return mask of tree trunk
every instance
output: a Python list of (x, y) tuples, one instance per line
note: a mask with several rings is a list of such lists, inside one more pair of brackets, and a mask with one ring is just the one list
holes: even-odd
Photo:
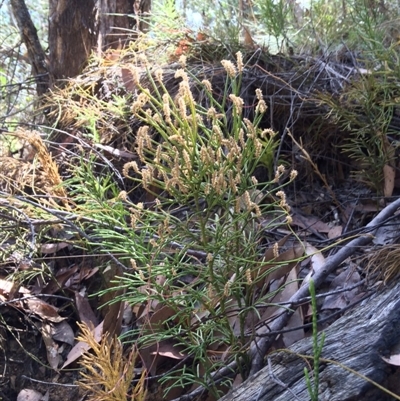
[(149, 20), (151, 9), (151, 0), (135, 0), (134, 6), (134, 10), (136, 19), (136, 25), (138, 32), (141, 32), (146, 33), (149, 29)]
[(45, 93), (53, 81), (76, 76), (82, 71), (92, 51), (97, 48), (99, 54), (109, 48), (115, 49), (124, 47), (131, 40), (136, 40), (138, 31), (145, 32), (148, 28), (148, 19), (151, 7), (151, 0), (49, 0), (49, 26), (48, 39), (49, 55), (47, 59), (41, 45), (24, 0), (11, 0), (12, 9), (21, 33), (21, 37), (27, 48), (34, 75), (37, 79), (37, 90), (39, 95)]
[(134, 18), (134, 4), (135, 0), (98, 0), (98, 6), (99, 34), (97, 48), (99, 52), (109, 48), (117, 49), (125, 46), (129, 40), (132, 40), (136, 38), (136, 33), (133, 29), (136, 21)]
[[(400, 369), (383, 361), (381, 355), (388, 357), (391, 353), (400, 354), (396, 349), (400, 344), (400, 283), (372, 296), (339, 319), (326, 330), (326, 337), (321, 358), (335, 361), (371, 379), (396, 394), (400, 394)], [(219, 401), (281, 401), (294, 400), (309, 401), (310, 397), (308, 393), (304, 376), (304, 368), (308, 368), (313, 364), (311, 360), (302, 358), (296, 354), (312, 356), (312, 338), (307, 338), (293, 345), (290, 349), (291, 353), (282, 351), (271, 354), (269, 364)], [(320, 370), (319, 401), (385, 401), (394, 399), (364, 379), (336, 364), (321, 361)]]
[(97, 48), (98, 54), (110, 48), (115, 49), (125, 47), (129, 41), (136, 39), (138, 30), (144, 30), (142, 17), (150, 12), (151, 0), (49, 0), (49, 43), (51, 71), (56, 79), (61, 79), (75, 76), (79, 74), (87, 61), (92, 50)]
[(96, 43), (97, 37), (97, 33), (95, 7), (95, 0), (49, 0), (49, 54), (50, 70), (55, 79), (63, 79), (75, 76), (80, 73)]

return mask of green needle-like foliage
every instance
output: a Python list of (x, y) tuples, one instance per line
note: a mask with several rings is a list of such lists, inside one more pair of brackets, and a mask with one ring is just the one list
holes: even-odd
[[(176, 71), (179, 88), (178, 94), (173, 98), (163, 83), (162, 70), (147, 71), (145, 87), (136, 70), (130, 71), (140, 92), (132, 106), (134, 117), (142, 122), (136, 138), (137, 160), (126, 164), (123, 169), (124, 178), (135, 183), (133, 191), (146, 192), (147, 202), (133, 202), (128, 193), (120, 191), (107, 174), (94, 174), (92, 163), (79, 167), (68, 184), (79, 204), (79, 213), (87, 218), (82, 222), (95, 240), (92, 245), (105, 253), (115, 255), (117, 262), (125, 266), (123, 271), (100, 296), (111, 291), (121, 293), (112, 302), (124, 301), (138, 312), (138, 326), (124, 335), (125, 342), (134, 341), (139, 350), (155, 351), (162, 344), (168, 344), (191, 362), (179, 364), (161, 379), (167, 390), (176, 387), (187, 388), (191, 384), (202, 385), (218, 396), (220, 387), (212, 382), (212, 373), (237, 357), (244, 360), (255, 323), (260, 317), (257, 306), (269, 304), (276, 292), (269, 292), (263, 287), (269, 273), (288, 261), (272, 263), (263, 259), (262, 243), (265, 235), (260, 223), (268, 220), (268, 229), (287, 225), (290, 210), (280, 183), (285, 171), (283, 165), (273, 172), (274, 152), (279, 140), (272, 130), (258, 127), (266, 107), (260, 89), (254, 94), (256, 101), (254, 119), (250, 121), (242, 116), (244, 103), (239, 94), (243, 63), (239, 52), (236, 65), (229, 61), (222, 62), (226, 72), (226, 83), (224, 96), (216, 100), (210, 81), (200, 81), (183, 68)], [(206, 108), (195, 100), (191, 89), (193, 84), (203, 88), (210, 106)], [(268, 168), (271, 181), (260, 183), (255, 176), (256, 167)], [(294, 170), (290, 175), (289, 182), (297, 176)]]

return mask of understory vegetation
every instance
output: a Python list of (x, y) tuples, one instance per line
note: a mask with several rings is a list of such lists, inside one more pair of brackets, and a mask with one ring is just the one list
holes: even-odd
[[(188, 73), (182, 68), (174, 73), (180, 82), (177, 96), (173, 99), (164, 86), (161, 69), (154, 72), (154, 77), (146, 70), (152, 88), (142, 88), (139, 80), (135, 81), (141, 92), (132, 106), (134, 116), (143, 123), (136, 133), (137, 160), (126, 163), (122, 170), (124, 177), (133, 182), (132, 192), (146, 191), (145, 202), (130, 202), (129, 192), (122, 191), (106, 176), (95, 179), (95, 165), (86, 162), (78, 167), (66, 184), (79, 202), (79, 214), (92, 217), (83, 230), (100, 239), (102, 253), (118, 255), (118, 265), (123, 264), (123, 273), (115, 277), (106, 292), (119, 292), (110, 302), (124, 302), (137, 309), (137, 328), (124, 333), (121, 339), (134, 343), (140, 349), (155, 350), (158, 345), (175, 354), (177, 359), (190, 359), (190, 364), (185, 363), (162, 376), (161, 382), (167, 384), (167, 389), (201, 384), (218, 396), (218, 387), (212, 381), (211, 373), (235, 359), (244, 358), (256, 326), (261, 317), (260, 310), (268, 308), (279, 289), (267, 291), (270, 281), (293, 267), (301, 253), (299, 246), (288, 256), (279, 258), (278, 242), (270, 249), (262, 232), (288, 226), (290, 215), (282, 183), (286, 170), (282, 164), (273, 172), (274, 151), (278, 145), (276, 132), (258, 127), (266, 107), (261, 91), (257, 92), (254, 121), (243, 118), (243, 100), (238, 97), (243, 56), (239, 53), (237, 63), (223, 62), (227, 71), (225, 91), (219, 103), (212, 95), (212, 86), (209, 81), (195, 82), (204, 88), (208, 108), (196, 102), (190, 87)], [(272, 177), (270, 181), (258, 182), (254, 172), (259, 165), (265, 166)], [(225, 105), (230, 99), (232, 103), (231, 115), (224, 114)], [(288, 183), (296, 178), (295, 170), (287, 172)], [(157, 362), (151, 361), (155, 370)]]
[[(399, 68), (398, 3), (355, 0), (348, 2), (318, 0), (306, 5), (280, 0), (256, 0), (253, 5), (237, 6), (222, 1), (213, 13), (197, 1), (183, 11), (172, 2), (155, 2), (148, 33), (121, 49), (93, 54), (81, 75), (61, 83), (32, 105), (32, 87), (20, 87), (27, 68), (17, 58), (1, 53), (0, 93), (5, 100), (0, 106), (1, 141), (0, 220), (0, 344), (4, 353), (10, 340), (44, 370), (35, 382), (48, 382), (55, 374), (94, 401), (201, 399), (217, 400), (266, 365), (265, 356), (311, 335), (313, 342), (313, 364), (304, 364), (304, 380), (311, 400), (319, 400), (319, 364), (325, 336), (318, 333), (318, 317), (332, 308), (318, 296), (355, 283), (367, 293), (375, 279), (387, 284), (398, 274), (396, 243), (366, 253), (362, 250), (331, 274), (349, 273), (337, 287), (332, 288), (333, 279), (314, 282), (312, 277), (323, 277), (325, 257), (361, 233), (366, 223), (398, 194)], [(31, 331), (45, 344), (40, 353), (24, 337)], [(3, 49), (10, 47), (17, 32), (1, 37)], [(8, 387), (14, 371), (1, 376)], [(386, 255), (386, 270), (382, 273), (382, 255)], [(202, 25), (194, 27), (194, 19), (202, 17)], [(276, 324), (284, 315), (288, 318), (281, 327)], [(14, 393), (0, 393), (4, 399)]]

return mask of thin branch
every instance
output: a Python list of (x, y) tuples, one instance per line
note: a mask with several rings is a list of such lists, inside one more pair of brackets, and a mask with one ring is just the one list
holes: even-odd
[(24, 0), (10, 0), (11, 7), (19, 29), (22, 40), (27, 49), (29, 59), (32, 66), (33, 74), (36, 79), (37, 87), (37, 92), (39, 96), (43, 95), (49, 88), (51, 84), (51, 80), (48, 69), (45, 53), (40, 43), (36, 28), (33, 23), (29, 12)]

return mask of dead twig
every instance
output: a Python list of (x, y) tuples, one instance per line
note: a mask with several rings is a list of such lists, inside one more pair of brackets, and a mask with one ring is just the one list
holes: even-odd
[[(400, 206), (400, 198), (384, 208), (370, 223), (365, 226), (366, 233), (362, 234), (345, 245), (334, 255), (330, 256), (327, 260), (323, 268), (312, 277), (316, 288), (320, 286), (331, 272), (332, 272), (346, 259), (353, 254), (356, 250), (372, 241), (374, 233), (380, 226), (384, 224), (389, 217), (395, 213)], [(275, 332), (283, 329), (287, 324), (291, 316), (299, 305), (299, 301), (309, 295), (309, 286), (307, 282), (289, 300), (290, 306), (267, 328), (262, 326), (256, 333), (257, 337), (250, 346), (249, 353), (252, 363), (250, 375), (255, 374), (264, 367), (264, 357), (275, 339), (276, 334), (267, 337), (266, 329), (270, 332)], [(217, 371), (212, 376), (212, 380), (217, 380), (223, 377), (228, 377), (238, 368), (238, 361), (234, 361)], [(201, 386), (190, 393), (172, 400), (173, 401), (189, 401), (193, 399), (204, 392), (204, 387)]]
[[(320, 286), (329, 274), (335, 270), (341, 263), (355, 252), (359, 247), (367, 244), (372, 241), (374, 233), (400, 206), (400, 198), (383, 209), (366, 227), (368, 233), (361, 235), (342, 247), (336, 254), (329, 257), (326, 262), (323, 268), (312, 277), (316, 288)], [(250, 371), (250, 375), (259, 371), (264, 365), (264, 357), (275, 338), (265, 337), (254, 341), (250, 348), (250, 355), (252, 362), (252, 366)], [(289, 319), (296, 309), (295, 305), (299, 299), (309, 295), (309, 285), (308, 283), (300, 288), (291, 298), (289, 301), (291, 304), (270, 326), (270, 331), (281, 330), (287, 323)], [(265, 327), (256, 332), (258, 334), (265, 334)]]

